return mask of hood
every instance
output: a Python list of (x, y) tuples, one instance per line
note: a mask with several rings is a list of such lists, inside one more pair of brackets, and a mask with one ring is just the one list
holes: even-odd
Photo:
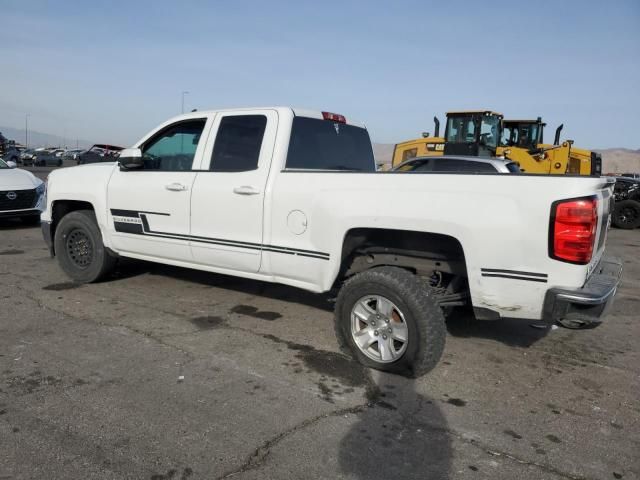
[(13, 168), (14, 169), (0, 169), (0, 190), (10, 190), (30, 189), (35, 188), (43, 182), (32, 174), (32, 173), (25, 170)]

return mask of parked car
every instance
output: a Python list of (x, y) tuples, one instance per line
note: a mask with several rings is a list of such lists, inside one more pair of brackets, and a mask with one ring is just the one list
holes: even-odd
[(617, 289), (623, 263), (604, 255), (614, 179), (584, 176), (477, 175), (460, 172), (454, 175), (417, 175), (377, 172), (368, 130), (338, 114), (278, 107), (187, 113), (163, 123), (122, 153), (117, 163), (56, 170), (49, 175), (48, 202), (42, 225), (44, 239), (64, 272), (77, 283), (95, 282), (113, 269), (118, 255), (293, 286), (318, 293), (336, 290), (335, 327), (339, 345), (365, 365), (387, 371), (419, 375), (432, 369), (441, 357), (447, 332), (442, 309), (470, 303), (478, 319), (518, 318), (555, 320), (570, 328), (601, 323)]
[(34, 152), (32, 164), (34, 166), (55, 166), (60, 167), (63, 165), (63, 161), (61, 157), (56, 156), (55, 151), (50, 151), (46, 149), (41, 150), (37, 150)]
[(22, 165), (26, 166), (33, 165), (33, 162), (35, 158), (35, 150), (33, 149), (26, 149), (21, 152), (20, 157), (20, 161)]
[(105, 162), (111, 162), (116, 161), (120, 153), (123, 149), (123, 147), (105, 144), (95, 144), (89, 149), (77, 155), (77, 163), (78, 165), (90, 163)]
[(63, 160), (69, 160), (76, 161), (77, 159), (78, 154), (84, 151), (84, 149), (70, 149), (72, 150), (67, 150), (62, 156)]
[(627, 229), (634, 229), (640, 227), (640, 181), (629, 177), (624, 176), (622, 177), (617, 177), (614, 189), (614, 196), (615, 202), (614, 211), (612, 217), (612, 224), (618, 228)]
[(45, 204), (45, 187), (44, 183), (30, 172), (16, 168), (11, 168), (0, 158), (0, 218), (17, 217), (27, 223), (34, 224), (39, 222), (41, 213)]
[(392, 169), (392, 171), (414, 173), (425, 173), (429, 172), (450, 173), (520, 173), (520, 169), (517, 164), (511, 161), (502, 159), (464, 156), (435, 156), (431, 157), (421, 157), (413, 158), (404, 162)]
[(640, 179), (640, 174), (638, 173), (624, 173), (620, 174), (621, 177), (625, 177), (635, 179)]

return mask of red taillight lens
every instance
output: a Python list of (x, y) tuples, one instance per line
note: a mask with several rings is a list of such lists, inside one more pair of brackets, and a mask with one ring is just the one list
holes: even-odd
[(339, 123), (345, 123), (346, 125), (346, 120), (345, 116), (342, 115), (329, 112), (322, 112), (323, 118), (323, 119), (328, 120)]
[(592, 257), (596, 237), (597, 221), (597, 210), (598, 200), (594, 198), (584, 198), (557, 202), (552, 210), (552, 216), (550, 246), (550, 254), (552, 258), (578, 264), (588, 264)]

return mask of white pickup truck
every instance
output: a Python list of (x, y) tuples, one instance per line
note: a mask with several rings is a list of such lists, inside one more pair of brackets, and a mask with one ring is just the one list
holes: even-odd
[(94, 282), (104, 277), (120, 256), (285, 284), (316, 292), (339, 291), (335, 308), (335, 328), (340, 346), (364, 364), (383, 370), (419, 375), (435, 367), (443, 351), (445, 338), (444, 312), (457, 305), (471, 304), (478, 319), (521, 318), (555, 321), (574, 326), (600, 322), (615, 293), (621, 273), (621, 262), (603, 256), (610, 212), (612, 180), (603, 178), (527, 175), (376, 172), (368, 131), (337, 114), (278, 107), (195, 112), (170, 119), (122, 152), (119, 161), (55, 170), (48, 178), (46, 211), (42, 215), (43, 236), (63, 269), (75, 282)]

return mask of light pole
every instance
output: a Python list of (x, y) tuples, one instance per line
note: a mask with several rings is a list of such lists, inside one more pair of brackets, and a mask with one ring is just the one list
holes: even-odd
[(181, 96), (182, 101), (181, 104), (181, 113), (184, 113), (184, 109), (185, 95), (189, 94), (189, 92), (187, 91), (182, 91)]
[(27, 113), (25, 116), (25, 149), (28, 149), (29, 140), (28, 135), (28, 119), (30, 115), (30, 114)]

